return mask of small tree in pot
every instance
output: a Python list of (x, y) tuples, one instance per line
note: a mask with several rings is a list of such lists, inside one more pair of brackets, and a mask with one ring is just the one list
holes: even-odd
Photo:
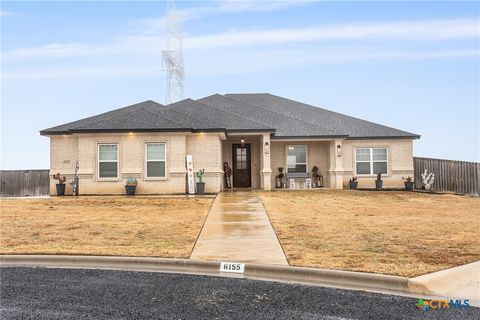
[(127, 180), (125, 185), (126, 195), (131, 196), (135, 195), (136, 188), (137, 184), (137, 180), (135, 178), (129, 177)]
[(352, 177), (349, 181), (349, 185), (350, 189), (357, 189), (358, 185), (358, 181), (356, 176)]
[(381, 175), (382, 175), (381, 173), (377, 173), (377, 177), (375, 181), (375, 186), (377, 191), (383, 190), (382, 189), (383, 181)]
[(278, 169), (278, 173), (276, 177), (276, 188), (282, 188), (283, 186), (284, 173), (283, 172), (284, 168), (283, 167), (279, 167)]
[(53, 175), (53, 179), (59, 180), (58, 181), (57, 185), (56, 183), (56, 187), (57, 195), (60, 196), (64, 196), (65, 194), (65, 185), (66, 179), (65, 177), (61, 177), (60, 173), (55, 174), (57, 175)]
[(405, 190), (408, 191), (413, 191), (414, 185), (415, 184), (412, 177), (408, 176), (407, 178), (402, 177), (403, 181), (404, 179)]
[(205, 183), (203, 181), (203, 177), (205, 173), (205, 170), (203, 169), (201, 169), (197, 172), (198, 182), (196, 183), (197, 187), (197, 194), (201, 195), (204, 194), (205, 187)]

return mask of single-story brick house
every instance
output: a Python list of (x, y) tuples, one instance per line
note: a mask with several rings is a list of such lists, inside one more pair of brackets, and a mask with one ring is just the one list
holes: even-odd
[[(91, 117), (43, 130), (40, 134), (50, 138), (50, 172), (54, 174), (58, 172), (69, 179), (73, 178), (75, 163), (79, 161), (80, 194), (121, 194), (125, 192), (124, 185), (129, 176), (138, 180), (137, 194), (162, 194), (185, 193), (187, 188), (186, 169), (186, 155), (193, 155), (194, 172), (205, 168), (206, 192), (216, 193), (224, 189), (224, 161), (233, 169), (233, 186), (269, 190), (275, 187), (275, 177), (279, 167), (284, 167), (289, 177), (300, 181), (310, 176), (312, 167), (317, 165), (324, 179), (324, 186), (331, 188), (345, 188), (353, 175), (358, 177), (360, 187), (373, 187), (376, 172), (383, 172), (384, 187), (403, 187), (402, 176), (413, 176), (413, 163), (412, 144), (419, 135), (399, 130), (269, 94), (217, 94), (197, 100), (187, 99), (166, 106), (153, 101), (147, 101)], [(51, 193), (55, 194), (55, 182), (52, 178)], [(67, 194), (72, 186), (67, 185)]]

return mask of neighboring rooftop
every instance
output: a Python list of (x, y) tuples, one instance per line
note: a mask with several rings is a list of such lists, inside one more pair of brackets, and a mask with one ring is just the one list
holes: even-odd
[(80, 120), (61, 125), (40, 131), (40, 135), (66, 134), (88, 132), (166, 131), (198, 132), (203, 131), (236, 132), (273, 132), (272, 138), (335, 138), (419, 138), (419, 135), (392, 128), (295, 101), (265, 93), (263, 94), (230, 94), (222, 95), (216, 94), (198, 100), (186, 99), (166, 106), (150, 100)]

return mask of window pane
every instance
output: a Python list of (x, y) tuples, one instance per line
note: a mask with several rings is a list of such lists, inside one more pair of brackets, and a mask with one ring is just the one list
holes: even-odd
[(307, 169), (305, 164), (298, 164), (291, 168), (289, 166), (288, 171), (290, 173), (305, 173)]
[(387, 162), (374, 162), (373, 164), (373, 168), (374, 174), (380, 173), (387, 174)]
[(165, 177), (165, 162), (163, 161), (151, 161), (147, 162), (147, 177)]
[(295, 159), (294, 163), (306, 163), (306, 146), (301, 146), (295, 145), (297, 146), (289, 146), (287, 149), (287, 159), (292, 159), (292, 163), (293, 163), (293, 159)]
[(375, 148), (377, 149), (373, 149), (373, 159), (374, 161), (378, 160), (382, 160), (386, 161), (387, 159), (387, 149), (383, 148)]
[(147, 160), (165, 160), (165, 144), (147, 144)]
[(357, 165), (356, 166), (357, 174), (370, 174), (370, 163), (364, 162), (359, 162), (355, 164)]
[(102, 160), (117, 160), (117, 145), (112, 145), (114, 144), (110, 145), (99, 145), (99, 159)]
[(366, 148), (357, 148), (356, 151), (356, 161), (370, 161), (370, 149)]
[(102, 178), (117, 178), (117, 162), (100, 162), (99, 165), (99, 177)]

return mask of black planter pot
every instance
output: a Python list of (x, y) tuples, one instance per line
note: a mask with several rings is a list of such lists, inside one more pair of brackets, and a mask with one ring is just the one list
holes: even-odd
[(125, 186), (126, 194), (127, 195), (135, 195), (136, 187), (137, 186)]
[(382, 190), (383, 180), (375, 180), (375, 186), (377, 191), (378, 191)]
[(205, 183), (203, 182), (198, 182), (196, 183), (197, 187), (197, 194), (199, 195), (203, 195), (204, 193), (205, 187)]
[(276, 178), (276, 188), (281, 188), (283, 187), (283, 183), (281, 182), (283, 182), (283, 178), (277, 177)]
[(407, 191), (413, 191), (414, 186), (414, 182), (404, 182), (406, 192)]
[(357, 189), (358, 185), (358, 181), (349, 181), (350, 190), (351, 189)]
[(64, 196), (65, 194), (65, 189), (66, 185), (64, 184), (56, 184), (57, 197), (58, 196)]

